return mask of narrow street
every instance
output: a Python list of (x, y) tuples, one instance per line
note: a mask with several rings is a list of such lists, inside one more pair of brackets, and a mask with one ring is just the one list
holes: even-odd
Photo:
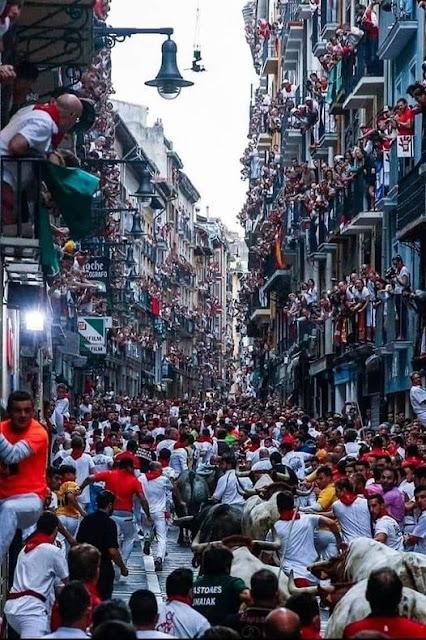
[(190, 548), (182, 547), (176, 544), (178, 532), (178, 528), (172, 527), (168, 533), (167, 556), (163, 566), (163, 571), (155, 573), (154, 566), (153, 555), (145, 556), (142, 551), (143, 541), (135, 542), (132, 554), (128, 565), (129, 573), (128, 577), (119, 581), (115, 586), (113, 597), (128, 600), (133, 592), (138, 589), (149, 589), (156, 595), (158, 602), (162, 601), (165, 595), (165, 585), (167, 576), (175, 569), (183, 567), (191, 568), (192, 553)]

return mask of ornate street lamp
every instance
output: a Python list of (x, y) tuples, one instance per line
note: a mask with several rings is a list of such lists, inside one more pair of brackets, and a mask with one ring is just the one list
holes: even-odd
[(149, 169), (145, 163), (145, 165), (142, 171), (142, 175), (140, 183), (136, 192), (132, 195), (143, 202), (142, 203), (147, 206), (151, 206), (152, 198), (156, 197), (156, 193), (154, 188), (151, 182), (151, 173)]
[(182, 88), (186, 87), (193, 86), (193, 82), (185, 80), (180, 73), (177, 64), (177, 47), (175, 42), (170, 37), (162, 44), (162, 62), (160, 70), (155, 79), (150, 81), (145, 82), (145, 85), (157, 88), (159, 95), (165, 99), (172, 100), (179, 96)]
[(180, 93), (182, 88), (193, 86), (193, 82), (185, 80), (182, 76), (177, 65), (177, 47), (175, 42), (170, 38), (174, 31), (172, 28), (143, 28), (139, 29), (123, 28), (115, 28), (109, 27), (102, 23), (95, 25), (94, 34), (99, 39), (101, 47), (112, 48), (119, 42), (123, 42), (127, 38), (137, 34), (160, 34), (167, 35), (168, 39), (162, 44), (162, 62), (160, 70), (155, 79), (145, 82), (146, 86), (156, 87), (160, 96), (168, 100), (175, 99)]

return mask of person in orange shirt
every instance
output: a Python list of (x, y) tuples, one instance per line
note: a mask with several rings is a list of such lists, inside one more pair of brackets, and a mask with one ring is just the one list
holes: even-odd
[(35, 524), (43, 511), (44, 500), (47, 496), (47, 488), (46, 471), (48, 459), (48, 434), (44, 427), (33, 418), (34, 412), (34, 403), (30, 394), (23, 391), (15, 391), (9, 396), (7, 408), (8, 419), (0, 423), (0, 562), (4, 559), (17, 530), (29, 528)]

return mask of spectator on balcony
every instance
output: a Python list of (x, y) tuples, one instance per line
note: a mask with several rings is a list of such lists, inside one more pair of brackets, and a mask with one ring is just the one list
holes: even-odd
[(355, 304), (353, 311), (355, 315), (356, 338), (358, 342), (365, 342), (366, 340), (371, 340), (371, 335), (372, 327), (367, 325), (367, 310), (371, 304), (371, 295), (368, 289), (363, 283), (362, 279), (358, 278), (355, 283), (352, 293)]
[[(76, 96), (69, 94), (64, 94), (48, 103), (25, 107), (17, 111), (10, 121), (0, 132), (0, 157), (11, 156), (18, 158), (28, 156), (46, 157), (47, 153), (53, 148), (57, 147), (63, 138), (64, 134), (76, 124), (82, 113), (82, 104)], [(12, 162), (6, 163), (2, 167), (1, 177), (2, 185), (2, 222), (7, 225), (16, 223), (17, 213), (14, 209), (15, 193), (18, 188), (21, 192), (30, 186), (33, 175), (30, 163), (23, 163), (19, 185), (17, 164)]]
[(392, 264), (396, 273), (392, 276), (392, 280), (394, 287), (395, 302), (397, 317), (397, 340), (406, 339), (407, 335), (408, 314), (407, 299), (407, 295), (410, 290), (410, 274), (401, 257), (398, 253), (392, 260)]
[(373, 0), (369, 2), (369, 3), (363, 14), (361, 22), (361, 27), (364, 32), (365, 44), (365, 49), (366, 69), (368, 74), (375, 73), (377, 69), (378, 55), (379, 25), (377, 12), (374, 10), (374, 6), (378, 3)]
[(394, 120), (396, 121), (397, 127), (398, 135), (413, 135), (414, 129), (414, 121), (415, 113), (413, 109), (409, 106), (407, 100), (404, 98), (400, 98), (397, 102), (395, 109)]

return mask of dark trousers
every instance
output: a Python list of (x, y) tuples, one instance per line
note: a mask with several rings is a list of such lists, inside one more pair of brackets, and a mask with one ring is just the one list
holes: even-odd
[(98, 584), (98, 591), (100, 596), (103, 601), (111, 599), (113, 591), (114, 575), (114, 570), (112, 561), (106, 562), (101, 561), (99, 577)]

